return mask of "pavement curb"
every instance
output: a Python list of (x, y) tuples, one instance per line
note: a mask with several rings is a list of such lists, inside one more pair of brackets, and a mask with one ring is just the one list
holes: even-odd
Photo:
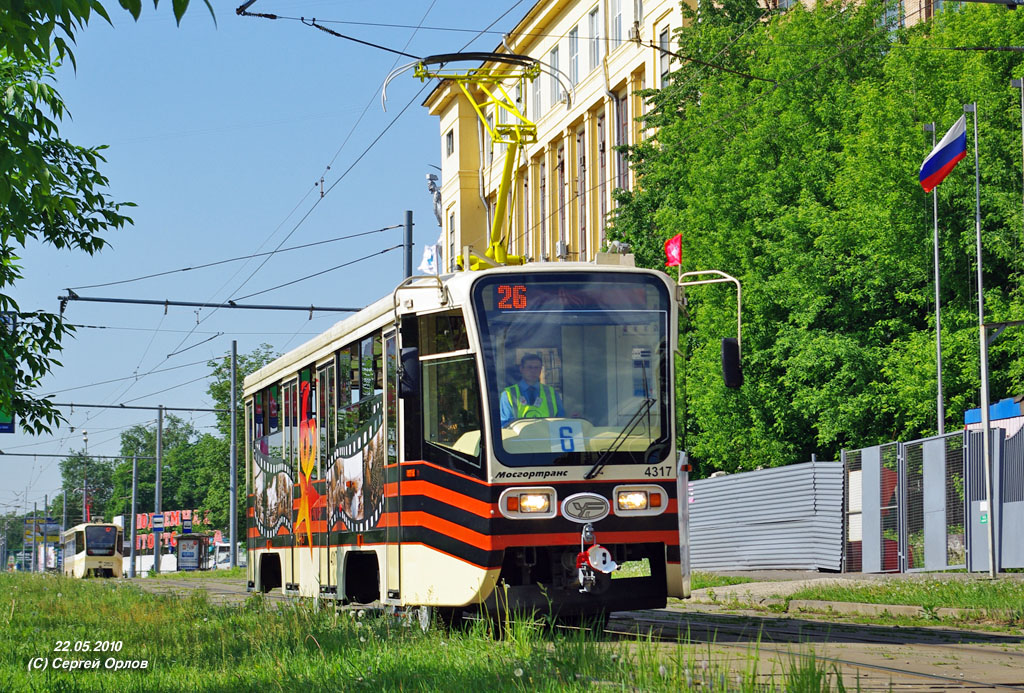
[(968, 621), (991, 620), (1009, 621), (1014, 619), (1017, 615), (1013, 610), (941, 607), (931, 610), (915, 605), (881, 604), (816, 600), (806, 600), (794, 599), (788, 601), (782, 598), (766, 598), (742, 600), (733, 598), (728, 600), (700, 601), (694, 603), (726, 607), (738, 604), (760, 607), (774, 607), (783, 613), (830, 613), (846, 615), (879, 616), (900, 616), (918, 618), (936, 617), (936, 618)]

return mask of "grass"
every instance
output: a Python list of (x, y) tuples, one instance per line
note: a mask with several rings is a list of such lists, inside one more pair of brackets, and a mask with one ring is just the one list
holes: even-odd
[(697, 571), (691, 573), (691, 590), (713, 587), (717, 587), (754, 582), (752, 578), (721, 575)]
[[(0, 691), (261, 691), (388, 691), (397, 690), (578, 691), (602, 688), (653, 691), (829, 691), (842, 688), (841, 680), (804, 658), (783, 666), (779, 680), (765, 684), (745, 655), (739, 656), (745, 671), (733, 672), (726, 664), (712, 662), (705, 645), (682, 643), (665, 645), (643, 637), (611, 641), (585, 630), (553, 631), (526, 619), (513, 619), (502, 639), (495, 639), (487, 621), (478, 621), (465, 631), (421, 630), (404, 619), (358, 612), (336, 612), (296, 601), (269, 609), (260, 597), (253, 597), (242, 607), (214, 606), (198, 591), (186, 598), (146, 593), (126, 581), (77, 581), (55, 576), (0, 573)], [(29, 670), (29, 662), (38, 657), (101, 661), (145, 660), (146, 671), (79, 671)], [(74, 653), (79, 642), (96, 648), (96, 641), (123, 643), (117, 654)], [(61, 642), (70, 642), (71, 653), (54, 652)]]
[(1024, 580), (1004, 579), (993, 581), (985, 579), (954, 580), (916, 579), (879, 581), (871, 584), (842, 585), (832, 584), (805, 588), (790, 594), (790, 599), (800, 599), (900, 605), (914, 605), (929, 609), (944, 607), (1021, 611), (1024, 600)]

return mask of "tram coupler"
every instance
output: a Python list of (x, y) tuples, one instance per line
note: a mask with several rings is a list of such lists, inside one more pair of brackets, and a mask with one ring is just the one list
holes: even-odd
[[(597, 587), (599, 574), (610, 574), (619, 567), (613, 559), (610, 551), (596, 542), (596, 538), (592, 524), (588, 523), (582, 528), (580, 550), (576, 559), (576, 565), (581, 593), (591, 593)], [(589, 549), (585, 548), (587, 543), (592, 544)]]

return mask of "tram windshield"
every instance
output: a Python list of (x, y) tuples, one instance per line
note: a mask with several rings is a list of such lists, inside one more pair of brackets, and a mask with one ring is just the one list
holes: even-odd
[(117, 528), (113, 526), (94, 525), (85, 527), (85, 534), (87, 555), (94, 556), (112, 556), (115, 552), (117, 537)]
[(495, 453), (501, 463), (511, 466), (563, 464), (658, 464), (670, 453), (668, 406), (668, 322), (670, 299), (666, 286), (654, 276), (611, 272), (571, 273), (503, 274), (479, 279), (474, 288), (474, 302), (479, 322)]

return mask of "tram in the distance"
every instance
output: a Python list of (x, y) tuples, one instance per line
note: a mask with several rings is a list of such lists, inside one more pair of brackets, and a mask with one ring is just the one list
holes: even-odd
[(83, 523), (66, 530), (62, 535), (63, 563), (62, 571), (65, 576), (78, 578), (95, 577), (107, 577), (120, 578), (122, 574), (122, 549), (121, 528), (114, 524), (92, 523)]
[(448, 614), (479, 608), (551, 609), (563, 615), (664, 606), (668, 596), (689, 596), (689, 577), (681, 562), (678, 504), (673, 385), (677, 316), (673, 282), (662, 273), (622, 265), (544, 263), (409, 279), (387, 296), (245, 379), (248, 580), (250, 589), (365, 603), (435, 607)]

